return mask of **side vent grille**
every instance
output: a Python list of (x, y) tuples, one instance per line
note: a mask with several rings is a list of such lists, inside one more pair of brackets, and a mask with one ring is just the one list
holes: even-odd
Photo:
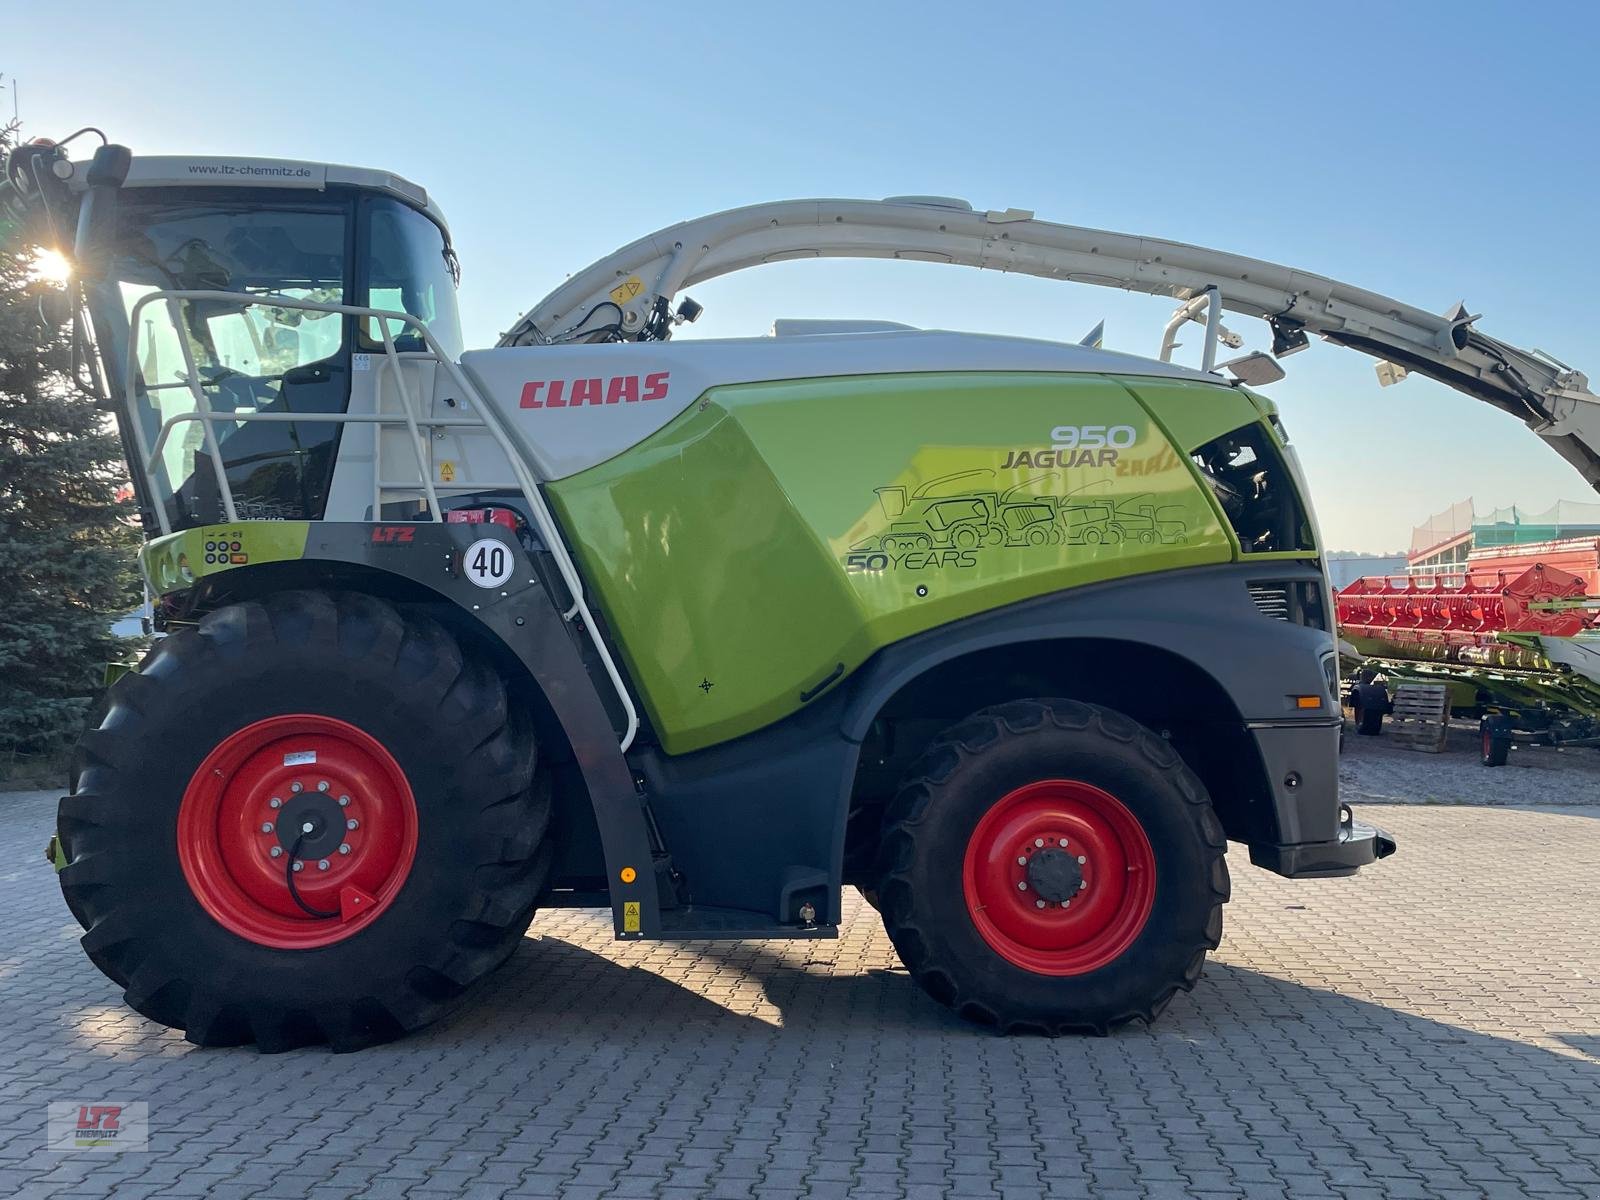
[(1290, 621), (1290, 602), (1288, 589), (1285, 585), (1262, 584), (1251, 584), (1248, 589), (1252, 599), (1258, 609), (1263, 615), (1273, 619)]

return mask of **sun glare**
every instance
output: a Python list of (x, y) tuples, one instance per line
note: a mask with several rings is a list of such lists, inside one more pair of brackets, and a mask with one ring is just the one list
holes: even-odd
[(31, 275), (36, 279), (55, 284), (65, 284), (71, 276), (71, 264), (67, 258), (58, 251), (51, 249), (42, 249), (36, 253)]

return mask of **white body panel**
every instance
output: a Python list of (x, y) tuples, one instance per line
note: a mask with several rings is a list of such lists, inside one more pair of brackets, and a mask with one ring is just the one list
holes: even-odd
[[(404, 425), (349, 424), (342, 430), (325, 513), (328, 520), (379, 520), (376, 488), (381, 479), (385, 491), (423, 493), (422, 476), (408, 429)], [(355, 415), (396, 414), (403, 411), (398, 388), (392, 374), (383, 369), (381, 354), (356, 355), (348, 413)], [(453, 415), (456, 410), (442, 400), (454, 390), (447, 375), (431, 361), (414, 358), (399, 360), (394, 369), (404, 373), (407, 387), (425, 412)], [(484, 429), (474, 429), (473, 445), (481, 458), (492, 449), (492, 479), (503, 483), (512, 477), (504, 455)], [(446, 498), (453, 490), (439, 475), (440, 455), (433, 453), (444, 431), (427, 429), (427, 464), (438, 495)], [(491, 478), (479, 469), (478, 478)]]
[[(541, 481), (567, 477), (613, 457), (659, 430), (712, 387), (738, 383), (859, 375), (974, 371), (1055, 372), (1187, 378), (1225, 386), (1219, 378), (1171, 364), (1086, 347), (1019, 338), (936, 331), (900, 331), (672, 342), (582, 344), (469, 351), (462, 358), (462, 366), (502, 413)], [(445, 430), (435, 444), (435, 459), (455, 463), (480, 459), (487, 445), (476, 430)], [(474, 460), (474, 472), (494, 473), (495, 467)]]

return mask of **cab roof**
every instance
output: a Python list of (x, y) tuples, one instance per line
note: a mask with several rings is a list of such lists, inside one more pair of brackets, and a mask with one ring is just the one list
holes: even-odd
[[(330, 186), (353, 186), (390, 195), (426, 213), (448, 236), (449, 230), (443, 214), (423, 187), (391, 172), (345, 165), (281, 159), (233, 156), (162, 156), (134, 155), (124, 188), (185, 186), (247, 187), (321, 191)], [(76, 164), (72, 186), (84, 188), (85, 164)]]

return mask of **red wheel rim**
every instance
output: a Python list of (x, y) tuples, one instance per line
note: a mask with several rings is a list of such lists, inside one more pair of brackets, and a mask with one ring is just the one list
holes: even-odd
[(981, 818), (968, 843), (963, 866), (964, 895), (972, 921), (985, 942), (1008, 962), (1037, 974), (1063, 976), (1083, 974), (1107, 965), (1127, 950), (1142, 931), (1152, 910), (1155, 888), (1155, 858), (1144, 830), (1128, 808), (1105, 790), (1081, 781), (1044, 780), (1016, 789), (999, 800)]
[[(409, 874), (416, 851), (418, 823), (415, 802), (406, 777), (388, 751), (367, 733), (345, 722), (322, 716), (296, 713), (258, 721), (229, 736), (210, 753), (191, 778), (180, 804), (177, 829), (179, 860), (190, 889), (206, 911), (226, 929), (253, 942), (274, 948), (305, 949), (337, 943), (370, 924), (395, 901)], [(287, 879), (294, 857), (303, 865), (294, 875), (294, 892), (312, 909), (333, 915), (313, 916), (296, 903)]]

